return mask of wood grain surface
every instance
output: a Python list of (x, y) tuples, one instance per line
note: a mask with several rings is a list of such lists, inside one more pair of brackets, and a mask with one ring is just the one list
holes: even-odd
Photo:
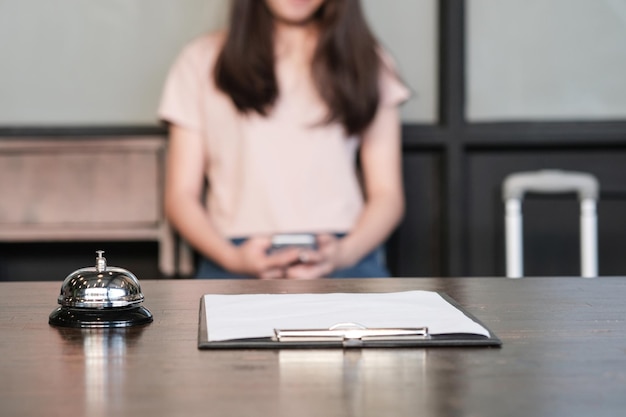
[[(0, 416), (437, 416), (622, 416), (626, 407), (626, 278), (527, 278), (516, 280), (501, 278), (420, 278), (416, 279), (351, 279), (302, 282), (235, 280), (142, 280), (145, 305), (154, 314), (154, 322), (144, 327), (122, 330), (84, 330), (55, 328), (48, 324), (48, 314), (55, 308), (61, 282), (0, 282)], [(444, 291), (486, 324), (503, 342), (502, 348), (458, 348), (266, 351), (244, 350), (205, 351), (197, 350), (198, 300), (205, 293), (389, 292), (415, 289)]]

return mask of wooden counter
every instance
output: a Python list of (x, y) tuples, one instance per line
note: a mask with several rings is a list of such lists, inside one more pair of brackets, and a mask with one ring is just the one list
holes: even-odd
[[(60, 282), (0, 283), (0, 416), (324, 416), (478, 416), (483, 417), (526, 416), (622, 416), (626, 407), (626, 278), (527, 278), (516, 280), (501, 278), (413, 279), (326, 280), (305, 282), (236, 280), (142, 280), (145, 304), (154, 315), (154, 322), (144, 327), (116, 331), (61, 329), (48, 325), (48, 314), (55, 308)], [(197, 350), (198, 301), (204, 293), (363, 292), (401, 291), (414, 289), (444, 291), (486, 324), (503, 342), (502, 348), (460, 348), (264, 351), (246, 350), (204, 351)]]

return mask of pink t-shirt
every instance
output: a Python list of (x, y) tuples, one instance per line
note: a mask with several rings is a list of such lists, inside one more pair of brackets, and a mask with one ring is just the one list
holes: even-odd
[[(213, 81), (212, 70), (221, 46), (221, 34), (201, 36), (186, 46), (171, 69), (165, 86), (158, 116), (164, 120), (201, 133), (204, 138), (207, 161), (206, 174), (209, 184), (206, 205), (213, 222), (223, 236), (231, 238), (277, 233), (306, 232), (325, 232), (340, 233), (350, 231), (363, 208), (363, 198), (355, 167), (358, 137), (346, 137), (341, 124), (317, 125), (327, 112), (311, 82), (292, 82), (278, 78), (281, 94), (268, 116), (264, 117), (252, 112), (247, 115), (239, 113), (228, 96), (218, 90)], [(381, 74), (381, 106), (396, 106), (408, 97), (408, 91), (390, 69)]]

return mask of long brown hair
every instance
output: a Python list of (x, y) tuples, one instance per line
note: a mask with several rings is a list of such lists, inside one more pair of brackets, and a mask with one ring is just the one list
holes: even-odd
[[(320, 95), (327, 105), (328, 113), (325, 123), (340, 122), (348, 134), (359, 134), (369, 125), (375, 115), (379, 100), (378, 79), (380, 60), (377, 50), (377, 43), (365, 20), (359, 0), (327, 0), (318, 11), (315, 17), (319, 26), (320, 36), (314, 53), (312, 67), (313, 80)], [(253, 111), (266, 116), (279, 95), (278, 86), (274, 69), (273, 18), (264, 0), (233, 0), (230, 17), (230, 26), (224, 45), (216, 63), (214, 74), (216, 86), (230, 96), (239, 111), (245, 113)]]

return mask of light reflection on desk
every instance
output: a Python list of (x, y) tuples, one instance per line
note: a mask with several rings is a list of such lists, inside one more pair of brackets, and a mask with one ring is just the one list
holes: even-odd
[(83, 344), (85, 355), (85, 387), (86, 415), (93, 416), (106, 415), (109, 408), (106, 398), (120, 398), (123, 387), (124, 379), (123, 375), (126, 349), (126, 342), (125, 335), (114, 331), (96, 329), (94, 330), (83, 330)]
[[(393, 409), (395, 413), (404, 404), (412, 404), (407, 398), (423, 397), (418, 401), (426, 403), (428, 383), (427, 376), (427, 349), (373, 349), (304, 350), (280, 350), (279, 355), (279, 366), (281, 409), (288, 414), (317, 416), (320, 404), (331, 401), (344, 408), (343, 412), (348, 415), (385, 415), (386, 409)], [(292, 399), (304, 390), (309, 394), (295, 405)], [(405, 415), (413, 415), (415, 411), (407, 409)], [(299, 407), (288, 411), (286, 407)], [(399, 386), (403, 388), (390, 389)]]
[[(106, 400), (113, 398), (124, 398), (125, 383), (127, 379), (125, 373), (127, 368), (126, 364), (128, 348), (136, 342), (141, 334), (143, 327), (129, 329), (120, 328), (102, 329), (72, 329), (60, 328), (59, 332), (67, 344), (66, 350), (75, 352), (81, 348), (84, 359), (84, 367), (83, 371), (84, 383), (76, 382), (76, 386), (84, 386), (84, 416), (97, 417), (111, 415), (123, 408), (121, 403)], [(74, 400), (80, 401), (79, 397)]]

